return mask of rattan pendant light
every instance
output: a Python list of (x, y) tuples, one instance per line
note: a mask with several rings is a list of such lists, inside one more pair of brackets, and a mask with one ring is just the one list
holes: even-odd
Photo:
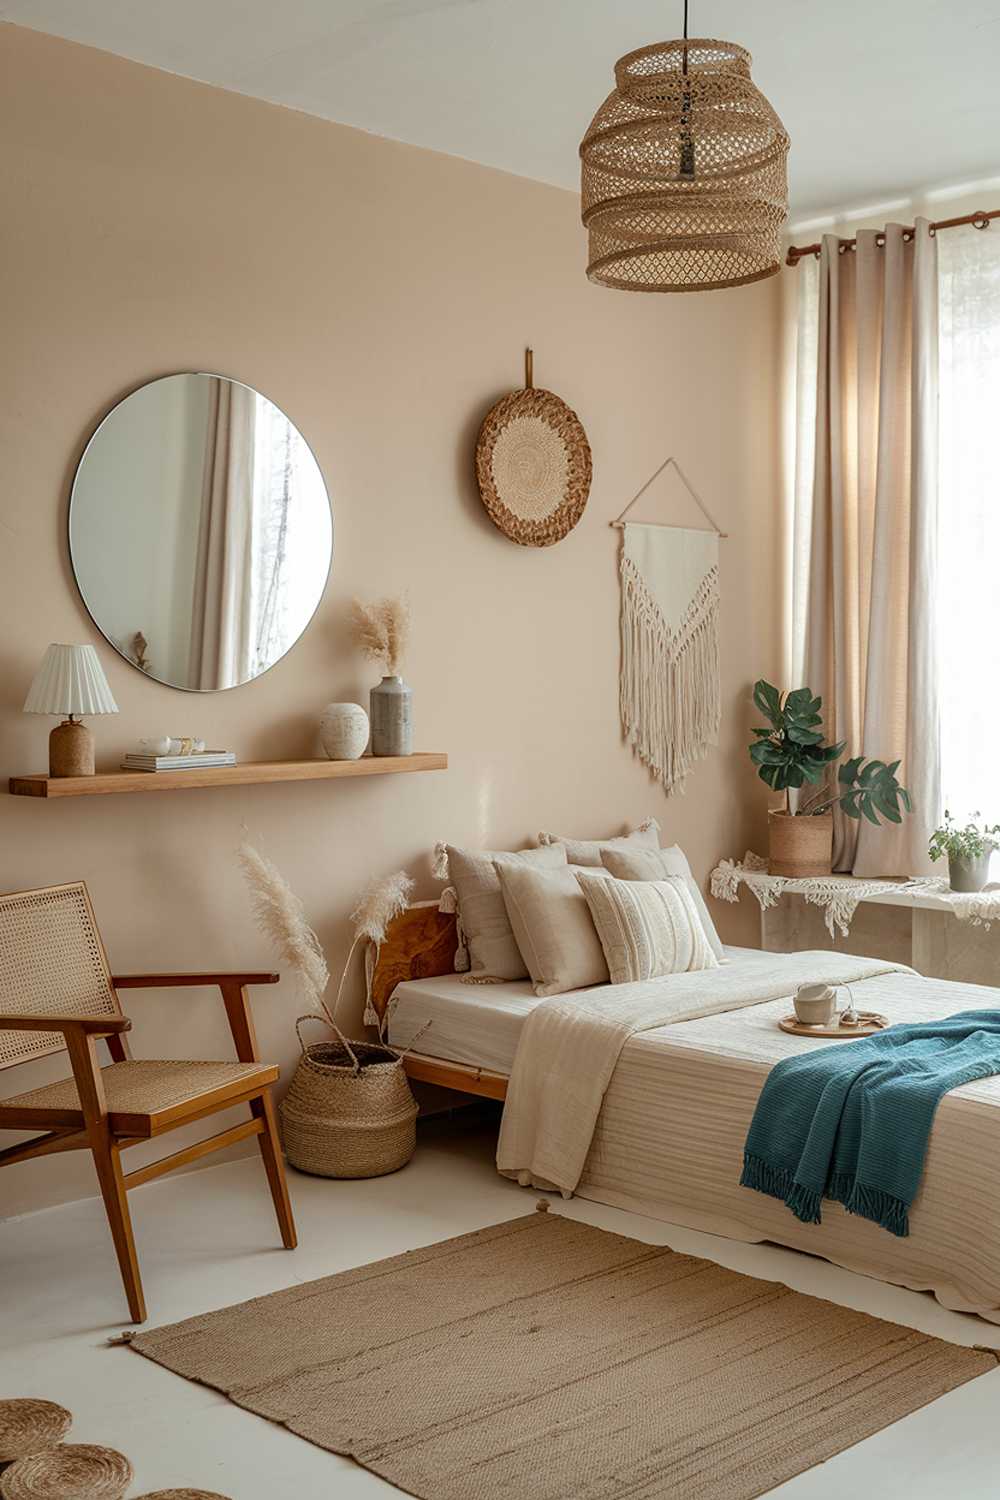
[(582, 219), (589, 233), (589, 279), (621, 290), (671, 292), (740, 286), (776, 274), (781, 262), (781, 229), (787, 214), (787, 157), (790, 140), (776, 112), (750, 79), (750, 53), (730, 42), (688, 38), (687, 4), (684, 0), (684, 39), (646, 46), (619, 59), (615, 69), (616, 87), (595, 115), (582, 143)]

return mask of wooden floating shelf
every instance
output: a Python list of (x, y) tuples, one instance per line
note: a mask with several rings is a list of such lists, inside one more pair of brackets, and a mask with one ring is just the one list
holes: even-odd
[(233, 766), (158, 772), (119, 771), (84, 777), (53, 778), (42, 774), (9, 778), (9, 791), (12, 795), (46, 799), (131, 793), (145, 793), (297, 781), (316, 781), (441, 770), (447, 769), (448, 757), (443, 753), (416, 753), (399, 757), (365, 757), (351, 761), (304, 760), (300, 761), (249, 762)]

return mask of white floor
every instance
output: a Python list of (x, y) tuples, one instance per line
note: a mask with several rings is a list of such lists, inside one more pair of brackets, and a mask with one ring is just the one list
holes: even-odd
[[(88, 1200), (0, 1224), (0, 1395), (36, 1395), (60, 1402), (74, 1413), (73, 1439), (107, 1444), (128, 1453), (137, 1471), (133, 1494), (187, 1485), (243, 1500), (377, 1500), (401, 1493), (346, 1460), (330, 1455), (121, 1347), (107, 1347), (106, 1338), (128, 1325), (100, 1203)], [(131, 1196), (152, 1327), (530, 1212), (534, 1196), (499, 1178), (492, 1167), (490, 1133), (436, 1122), (422, 1131), (416, 1158), (401, 1174), (365, 1182), (339, 1183), (291, 1174), (301, 1245), (295, 1253), (278, 1250), (269, 1199), (257, 1161), (247, 1160), (151, 1184)], [(995, 1500), (1000, 1484), (1000, 1367), (773, 1492), (784, 1500), (835, 1500), (906, 1496), (908, 1500)], [(552, 1204), (554, 1211), (707, 1258), (961, 1342), (1000, 1348), (1000, 1328), (942, 1310), (929, 1297), (897, 1290), (777, 1248), (741, 1245), (573, 1199)]]

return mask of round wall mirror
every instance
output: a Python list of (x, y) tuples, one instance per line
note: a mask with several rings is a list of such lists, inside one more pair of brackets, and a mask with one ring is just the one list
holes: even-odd
[(331, 505), (321, 471), (306, 441), (282, 411), (260, 393), (236, 381), (208, 374), (176, 374), (147, 383), (113, 408), (91, 437), (74, 478), (69, 511), (69, 539), (72, 568), (86, 607), (102, 634), (131, 663), (163, 684), (195, 692), (227, 689), (255, 679), (282, 658), (305, 630), (322, 597), (330, 570), (333, 540)]

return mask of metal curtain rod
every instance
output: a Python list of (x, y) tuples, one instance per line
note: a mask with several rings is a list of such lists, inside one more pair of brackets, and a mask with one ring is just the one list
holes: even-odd
[[(981, 211), (931, 223), (930, 228), (932, 233), (940, 230), (972, 224), (977, 229), (984, 230), (988, 228), (990, 221), (1000, 218), (1000, 209), (987, 212)], [(785, 263), (790, 266), (796, 265), (799, 260), (810, 255), (820, 256), (821, 248), (821, 242), (804, 246), (793, 246), (788, 249)], [(856, 249), (856, 238), (839, 238), (840, 251)], [(911, 227), (904, 233), (904, 238), (912, 238), (914, 231)], [(877, 240), (878, 245), (884, 244), (884, 236)]]

